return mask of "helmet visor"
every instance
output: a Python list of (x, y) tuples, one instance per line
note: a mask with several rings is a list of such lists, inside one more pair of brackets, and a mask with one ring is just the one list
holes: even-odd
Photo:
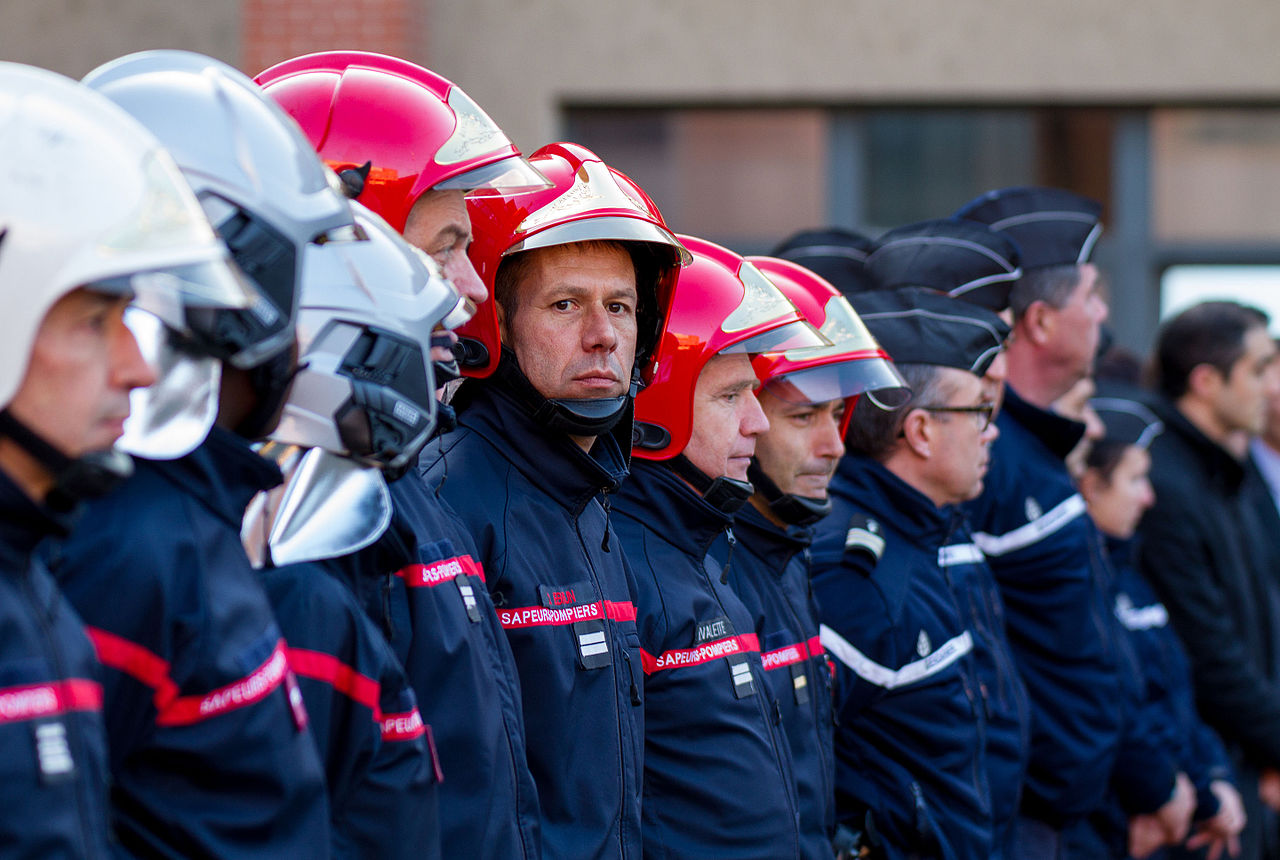
[(807, 322), (796, 320), (746, 338), (721, 349), (718, 354), (732, 354), (739, 353), (756, 354), (797, 349), (814, 350), (829, 346), (829, 342)]
[(91, 291), (133, 296), (132, 304), (176, 327), (180, 326), (183, 312), (192, 308), (237, 310), (249, 308), (259, 297), (258, 291), (231, 261), (224, 250), (219, 257), (208, 261), (169, 266), (94, 280), (85, 287)]
[(433, 186), (433, 190), (461, 190), (468, 195), (497, 194), (507, 196), (514, 196), (548, 188), (553, 185), (523, 157), (515, 155), (481, 166), (444, 180)]
[(873, 390), (878, 401), (890, 406), (904, 404), (910, 393), (900, 375), (889, 361), (877, 357), (834, 362), (798, 370), (770, 380), (764, 387), (766, 391), (789, 403), (822, 403), (851, 397)]
[(603, 216), (577, 219), (550, 227), (514, 244), (503, 253), (509, 255), (522, 251), (580, 242), (598, 241), (643, 242), (670, 248), (680, 265), (687, 265), (693, 258), (674, 234), (658, 225), (642, 219), (624, 216)]

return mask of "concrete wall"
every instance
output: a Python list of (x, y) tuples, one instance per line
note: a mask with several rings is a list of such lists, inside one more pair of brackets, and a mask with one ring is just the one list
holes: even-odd
[(1, 0), (0, 5), (0, 59), (38, 65), (78, 78), (105, 61), (133, 51), (157, 48), (181, 48), (209, 54), (239, 67), (241, 59), (241, 5), (239, 0)]
[(1272, 0), (1205, 3), (1195, 0), (1092, 0), (1050, 3), (1042, 0), (799, 0), (783, 4), (743, 0), (476, 0), (450, 3), (432, 2), (427, 36), (432, 67), (463, 85), (522, 148), (533, 148), (556, 135), (559, 106), (568, 103), (876, 103), (1144, 103), (1191, 101), (1280, 101), (1280, 7)]

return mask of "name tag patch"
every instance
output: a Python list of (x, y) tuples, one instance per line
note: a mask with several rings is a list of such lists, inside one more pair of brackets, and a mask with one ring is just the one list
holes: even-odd
[(726, 638), (733, 635), (734, 631), (731, 621), (725, 615), (710, 620), (697, 623), (695, 629), (694, 647), (710, 641)]

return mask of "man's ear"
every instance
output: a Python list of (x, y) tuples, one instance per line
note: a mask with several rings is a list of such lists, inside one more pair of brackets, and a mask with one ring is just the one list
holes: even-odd
[(1223, 375), (1219, 369), (1209, 363), (1201, 363), (1192, 368), (1187, 379), (1187, 392), (1192, 394), (1201, 399), (1212, 399), (1225, 381)]
[(1023, 314), (1019, 324), (1019, 336), (1024, 337), (1031, 343), (1037, 346), (1042, 346), (1051, 341), (1057, 324), (1057, 310), (1046, 302), (1038, 300), (1031, 303)]
[(930, 419), (929, 413), (921, 409), (912, 409), (908, 406), (910, 410), (904, 420), (902, 427), (902, 433), (906, 445), (916, 456), (922, 459), (929, 459), (932, 455), (932, 449), (934, 442), (934, 432), (935, 424)]
[(509, 346), (511, 345), (510, 335), (508, 329), (506, 315), (504, 306), (495, 300), (494, 304), (501, 342)]
[(1086, 501), (1091, 500), (1096, 494), (1100, 490), (1105, 488), (1106, 484), (1097, 470), (1092, 468), (1085, 468), (1077, 482), (1081, 494)]

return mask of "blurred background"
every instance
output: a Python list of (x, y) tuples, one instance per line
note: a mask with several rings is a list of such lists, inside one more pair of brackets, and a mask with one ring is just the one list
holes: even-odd
[(1076, 0), (1070, 3), (1009, 0), (591, 0), (0, 0), (0, 58), (37, 64), (78, 77), (105, 60), (144, 48), (187, 48), (222, 58), (252, 75), (276, 61), (315, 49), (356, 48), (394, 53), (425, 65), (459, 83), (527, 153), (556, 138), (581, 141), (646, 187), (674, 229), (725, 243), (743, 253), (764, 252), (798, 229), (837, 224), (874, 236), (890, 227), (947, 214), (981, 191), (1006, 185), (1047, 183), (1101, 199), (1107, 231), (1096, 255), (1111, 281), (1112, 327), (1120, 343), (1145, 354), (1161, 315), (1205, 296), (1228, 296), (1263, 305), (1280, 321), (1280, 5), (1273, 0)]

